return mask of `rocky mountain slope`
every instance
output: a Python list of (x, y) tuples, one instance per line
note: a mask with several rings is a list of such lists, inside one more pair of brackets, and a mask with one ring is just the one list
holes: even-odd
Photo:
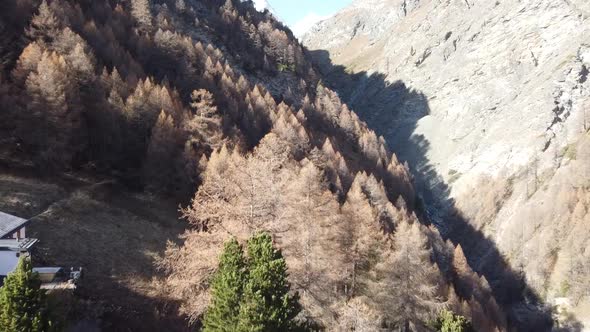
[[(565, 303), (564, 307), (590, 326), (588, 305), (590, 260), (590, 239), (588, 201), (590, 104), (588, 75), (590, 66), (590, 4), (584, 0), (495, 1), (458, 0), (358, 0), (334, 17), (319, 24), (303, 39), (329, 83), (369, 126), (385, 137), (400, 159), (409, 161), (431, 219), (445, 235), (463, 246), (471, 266), (487, 275), (493, 275), (498, 254), (526, 280), (531, 293), (550, 303)], [(492, 246), (476, 240), (465, 231), (467, 227), (492, 240)], [(501, 289), (502, 281), (496, 280), (492, 284)]]

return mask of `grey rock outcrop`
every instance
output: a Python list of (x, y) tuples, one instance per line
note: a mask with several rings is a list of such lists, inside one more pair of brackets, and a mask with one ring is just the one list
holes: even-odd
[[(590, 143), (587, 135), (590, 124), (590, 2), (583, 0), (359, 0), (330, 19), (322, 22), (304, 37), (304, 43), (311, 52), (330, 83), (365, 121), (386, 139), (398, 156), (411, 164), (432, 220), (449, 235), (453, 226), (444, 221), (451, 207), (459, 209), (474, 229), (492, 240), (499, 252), (514, 269), (524, 274), (528, 284), (541, 299), (548, 302), (567, 299), (581, 324), (590, 330), (590, 279), (579, 287), (580, 271), (590, 271), (590, 193)], [(489, 250), (475, 250), (470, 259), (476, 268), (484, 271)]]

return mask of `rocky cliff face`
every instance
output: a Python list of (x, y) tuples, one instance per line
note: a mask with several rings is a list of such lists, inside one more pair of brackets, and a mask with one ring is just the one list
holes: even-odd
[[(451, 239), (462, 244), (472, 266), (482, 273), (492, 274), (498, 254), (527, 279), (532, 293), (543, 301), (565, 303), (583, 324), (590, 315), (588, 307), (590, 260), (589, 169), (590, 85), (588, 78), (590, 66), (590, 3), (584, 0), (504, 0), (494, 1), (472, 0), (358, 0), (339, 14), (315, 27), (304, 39), (305, 43), (330, 83), (364, 120), (384, 137), (400, 158), (409, 162), (414, 172), (431, 220)], [(465, 227), (492, 240), (489, 246), (469, 238)]]

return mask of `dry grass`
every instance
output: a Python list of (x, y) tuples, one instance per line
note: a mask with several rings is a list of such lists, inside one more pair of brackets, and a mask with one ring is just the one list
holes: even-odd
[(19, 177), (12, 175), (0, 173), (0, 211), (13, 214), (25, 218), (29, 218), (41, 212), (54, 202), (62, 198), (66, 195), (65, 191), (61, 188), (55, 185)]
[(89, 317), (75, 317), (79, 319), (101, 319), (105, 330), (122, 331), (134, 330), (151, 331), (161, 330), (165, 325), (167, 330), (181, 330), (163, 317), (174, 309), (161, 293), (158, 280), (161, 276), (154, 264), (156, 258), (164, 253), (167, 241), (178, 241), (178, 235), (184, 231), (185, 222), (178, 220), (177, 203), (164, 201), (149, 196), (129, 193), (111, 182), (87, 185), (87, 181), (81, 181), (79, 188), (71, 184), (66, 190), (62, 185), (32, 178), (0, 173), (0, 210), (26, 217), (33, 217), (27, 235), (41, 239), (34, 252), (35, 263), (50, 266), (83, 267), (86, 271), (77, 296), (86, 307), (94, 307)]

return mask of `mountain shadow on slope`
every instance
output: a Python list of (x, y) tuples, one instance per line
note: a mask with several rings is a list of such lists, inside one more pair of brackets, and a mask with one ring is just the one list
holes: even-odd
[[(457, 207), (454, 198), (450, 196), (451, 189), (427, 158), (427, 154), (430, 149), (430, 142), (422, 135), (413, 135), (419, 120), (431, 113), (427, 96), (420, 91), (411, 88), (401, 81), (389, 82), (385, 74), (364, 72), (352, 73), (343, 66), (332, 64), (328, 50), (309, 51), (329, 87), (338, 92), (343, 101), (347, 103), (369, 127), (385, 138), (389, 146), (402, 162), (407, 161), (412, 172), (418, 197), (416, 207), (423, 223), (436, 225), (444, 239), (449, 239), (456, 246), (461, 245), (469, 265), (473, 270), (487, 279), (496, 299), (506, 314), (509, 328), (519, 331), (549, 331), (553, 329), (552, 309), (546, 306), (540, 296), (533, 291), (527, 284), (524, 271), (519, 271), (510, 265), (492, 240), (475, 228)], [(464, 298), (470, 298), (473, 294), (456, 283), (457, 292)], [(572, 322), (569, 330), (581, 331), (580, 323)]]

